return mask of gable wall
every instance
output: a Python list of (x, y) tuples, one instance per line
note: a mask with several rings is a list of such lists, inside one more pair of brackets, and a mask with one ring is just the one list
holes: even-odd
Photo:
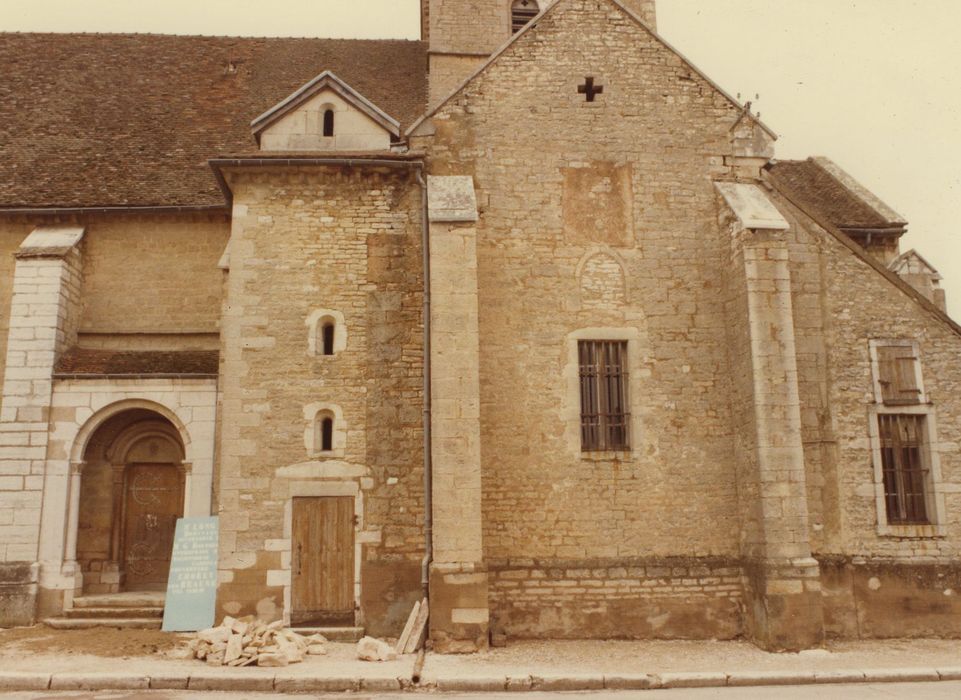
[[(565, 609), (550, 621), (537, 608), (538, 602), (584, 600), (583, 578), (612, 578), (607, 566), (629, 572), (621, 592), (591, 588), (600, 610), (615, 612), (611, 598), (632, 598), (626, 625), (648, 630), (650, 607), (635, 604), (647, 564), (660, 557), (737, 556), (739, 533), (721, 269), (722, 255), (711, 176), (725, 172), (721, 158), (730, 151), (729, 128), (737, 116), (727, 102), (625, 15), (603, 0), (569, 0), (542, 20), (434, 117), (430, 167), (433, 174), (474, 174), (481, 216), (478, 227), (484, 549), (496, 574), (493, 585), (503, 624), (523, 634), (565, 634), (583, 613)], [(576, 362), (572, 365), (573, 332), (590, 328), (586, 336), (630, 338), (635, 450), (615, 458), (583, 458), (579, 450)], [(690, 590), (713, 613), (700, 634), (737, 634), (732, 611), (716, 601), (737, 594), (723, 589), (723, 573), (707, 568), (716, 588), (698, 581)], [(606, 91), (592, 104), (576, 91), (586, 75), (593, 75)], [(530, 560), (559, 582), (531, 580)], [(694, 628), (680, 631), (672, 625), (649, 634), (699, 634)], [(602, 615), (595, 615), (587, 628), (603, 635)]]

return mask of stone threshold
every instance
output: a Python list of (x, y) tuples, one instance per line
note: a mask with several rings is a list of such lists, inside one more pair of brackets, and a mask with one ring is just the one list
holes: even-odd
[(61, 690), (105, 691), (110, 690), (185, 690), (267, 692), (336, 692), (449, 691), (466, 692), (521, 691), (652, 690), (656, 689), (831, 684), (928, 682), (961, 680), (961, 666), (945, 668), (898, 668), (865, 670), (797, 671), (757, 671), (603, 675), (597, 674), (526, 676), (471, 676), (427, 678), (417, 685), (410, 678), (295, 676), (278, 673), (270, 675), (253, 675), (237, 671), (218, 673), (157, 673), (146, 675), (131, 673), (54, 673), (0, 672), (0, 691)]

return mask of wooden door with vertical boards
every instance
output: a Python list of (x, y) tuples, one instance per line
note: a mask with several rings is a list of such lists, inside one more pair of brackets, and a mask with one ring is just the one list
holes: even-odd
[(292, 518), (292, 603), (291, 620), (293, 624), (353, 625), (354, 618), (354, 497), (297, 497), (293, 499)]
[(123, 513), (123, 541), (125, 590), (165, 590), (168, 579), (176, 522), (183, 512), (183, 482), (180, 471), (176, 466), (168, 464), (135, 464), (126, 468)]

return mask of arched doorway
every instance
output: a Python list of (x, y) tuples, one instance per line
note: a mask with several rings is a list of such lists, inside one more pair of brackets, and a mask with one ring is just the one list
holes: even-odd
[(183, 443), (176, 427), (162, 415), (148, 409), (135, 408), (121, 412), (105, 420), (90, 437), (84, 450), (79, 503), (77, 541), (77, 561), (83, 573), (83, 590), (84, 594), (161, 590), (166, 588), (176, 519), (183, 515), (186, 474)]

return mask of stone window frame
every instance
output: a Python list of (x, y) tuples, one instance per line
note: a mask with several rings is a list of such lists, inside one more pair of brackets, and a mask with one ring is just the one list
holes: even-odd
[[(341, 406), (329, 403), (318, 402), (309, 404), (304, 407), (304, 417), (307, 422), (304, 433), (304, 444), (309, 456), (314, 458), (329, 459), (343, 459), (346, 453), (347, 431)], [(323, 419), (328, 417), (333, 418), (332, 445), (332, 450), (321, 450), (319, 425)]]
[[(945, 537), (947, 533), (943, 484), (941, 472), (936, 410), (930, 402), (924, 387), (920, 349), (917, 341), (909, 339), (871, 339), (869, 343), (872, 385), (875, 403), (868, 410), (868, 428), (872, 457), (877, 523), (877, 534), (882, 537), (913, 538)], [(925, 487), (926, 509), (930, 522), (926, 524), (888, 524), (885, 496), (879, 421), (879, 415), (900, 415), (923, 415), (925, 447), (922, 452), (928, 471)], [(918, 404), (887, 404), (883, 403), (878, 360), (878, 347), (912, 347), (916, 359), (915, 368), (917, 385), (920, 391)]]
[[(304, 320), (308, 330), (307, 343), (307, 356), (318, 358), (333, 357), (346, 350), (348, 340), (345, 319), (342, 312), (329, 309), (316, 309)], [(329, 355), (323, 354), (323, 342), (320, 336), (322, 330), (327, 322), (333, 322), (334, 328), (333, 354)]]
[[(637, 451), (642, 443), (642, 411), (638, 404), (638, 398), (643, 395), (641, 384), (644, 373), (642, 363), (642, 331), (636, 327), (628, 326), (583, 327), (567, 334), (565, 340), (565, 363), (563, 371), (565, 382), (565, 392), (562, 415), (565, 427), (564, 436), (567, 451), (579, 461), (590, 462), (618, 460), (633, 460)], [(630, 416), (630, 447), (624, 450), (610, 451), (582, 451), (581, 438), (580, 367), (578, 345), (579, 340), (606, 340), (627, 342), (628, 397)]]

